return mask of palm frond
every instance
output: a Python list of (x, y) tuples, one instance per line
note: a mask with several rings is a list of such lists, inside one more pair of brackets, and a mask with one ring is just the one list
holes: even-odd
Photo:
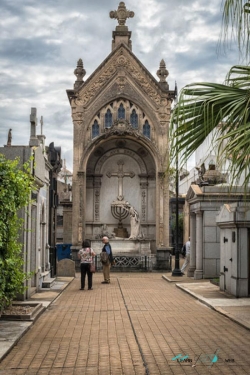
[(178, 154), (181, 167), (187, 160), (205, 140), (209, 134), (213, 135), (212, 141), (214, 147), (218, 147), (218, 157), (221, 162), (226, 158), (231, 160), (230, 172), (235, 178), (239, 177), (244, 169), (246, 172), (246, 181), (250, 180), (249, 168), (245, 165), (248, 161), (250, 149), (250, 67), (240, 66), (235, 66), (230, 69), (227, 77), (226, 84), (220, 84), (203, 82), (191, 84), (184, 87), (180, 94), (179, 102), (174, 109), (170, 126), (170, 157), (172, 161)]
[(221, 34), (221, 39), (225, 42), (227, 42), (229, 38), (231, 40), (236, 37), (238, 45), (239, 51), (242, 57), (248, 60), (249, 59), (250, 41), (250, 33), (249, 29), (250, 23), (250, 5), (249, 0), (224, 0)]

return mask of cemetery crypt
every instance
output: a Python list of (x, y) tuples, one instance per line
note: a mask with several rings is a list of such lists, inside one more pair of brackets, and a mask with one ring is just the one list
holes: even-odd
[(79, 59), (74, 73), (77, 77), (73, 89), (66, 90), (71, 107), (74, 133), (72, 232), (72, 251), (77, 251), (84, 239), (90, 239), (93, 247), (100, 249), (101, 236), (108, 235), (114, 253), (131, 253), (150, 254), (162, 249), (169, 249), (169, 190), (167, 170), (168, 162), (168, 132), (172, 102), (176, 95), (176, 88), (171, 91), (166, 80), (168, 73), (164, 60), (161, 60), (157, 75), (159, 79), (157, 81), (132, 52), (131, 32), (126, 25), (127, 19), (134, 17), (134, 12), (127, 10), (124, 2), (120, 2), (118, 9), (110, 12), (110, 17), (117, 20), (118, 24), (113, 32), (112, 51), (93, 73), (84, 82), (85, 71), (82, 59)]

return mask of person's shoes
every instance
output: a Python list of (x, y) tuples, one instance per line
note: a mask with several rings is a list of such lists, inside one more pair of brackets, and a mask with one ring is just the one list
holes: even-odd
[(84, 288), (80, 288), (80, 290), (84, 290)]
[(104, 281), (100, 283), (104, 284), (108, 284), (108, 282), (106, 281)]
[(93, 290), (92, 286), (91, 288), (88, 288), (88, 290)]

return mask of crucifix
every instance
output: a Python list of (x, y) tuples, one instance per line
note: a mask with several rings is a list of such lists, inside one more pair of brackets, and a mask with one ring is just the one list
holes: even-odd
[(107, 172), (107, 176), (110, 178), (113, 176), (118, 177), (118, 194), (117, 198), (120, 202), (121, 201), (124, 199), (123, 192), (123, 179), (124, 177), (128, 177), (132, 178), (136, 175), (132, 172), (124, 172), (123, 169), (124, 162), (125, 161), (121, 160), (117, 162), (118, 167), (118, 171), (116, 172)]

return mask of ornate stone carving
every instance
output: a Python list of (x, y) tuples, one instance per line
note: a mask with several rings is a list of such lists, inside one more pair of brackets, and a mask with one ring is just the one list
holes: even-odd
[(111, 19), (117, 19), (120, 26), (124, 26), (126, 22), (127, 18), (133, 18), (134, 16), (134, 12), (132, 11), (127, 10), (124, 2), (120, 2), (117, 10), (115, 11), (110, 11), (110, 13), (109, 14)]
[(153, 88), (151, 82), (145, 78), (145, 75), (140, 72), (129, 60), (126, 65), (126, 67), (132, 76), (142, 88), (143, 88), (147, 95), (149, 95), (152, 100), (158, 105), (160, 104), (160, 102), (161, 98), (156, 89)]
[(75, 81), (74, 88), (74, 89), (78, 89), (81, 85), (83, 82), (83, 77), (85, 76), (86, 72), (83, 66), (83, 62), (82, 59), (79, 59), (77, 63), (77, 66), (75, 70), (74, 71), (75, 76), (76, 74), (77, 80)]
[[(96, 98), (97, 94), (102, 88), (115, 74), (118, 68), (122, 65), (124, 69), (128, 71), (136, 82), (155, 103), (158, 107), (161, 102), (161, 97), (157, 91), (153, 86), (152, 82), (149, 78), (147, 79), (142, 69), (139, 72), (137, 65), (133, 64), (123, 53), (123, 48), (119, 52), (120, 56), (115, 55), (112, 60), (107, 66), (105, 70), (98, 75), (95, 81), (91, 84), (87, 90), (79, 94), (79, 97), (73, 100), (74, 104), (77, 105), (86, 106), (92, 98)], [(127, 80), (125, 72), (124, 75), (119, 75), (117, 82), (120, 88), (124, 88)]]
[[(141, 197), (141, 204), (142, 210), (141, 217), (142, 215), (141, 220), (142, 222), (146, 222), (146, 210), (147, 204), (146, 206), (147, 198), (147, 191), (145, 188), (142, 190)], [(142, 188), (144, 187), (142, 186), (147, 184), (143, 183), (141, 184), (141, 188)]]
[(107, 128), (105, 129), (104, 138), (107, 138), (108, 136), (117, 135), (132, 135), (136, 137), (137, 138), (141, 138), (142, 136), (139, 132), (132, 127), (127, 120), (119, 119), (120, 120), (115, 120), (113, 124), (110, 128)]
[(166, 69), (166, 65), (164, 60), (162, 59), (160, 63), (160, 66), (156, 73), (159, 78), (160, 78), (160, 82), (166, 82), (166, 78), (169, 74), (168, 70)]
[(94, 219), (95, 221), (99, 221), (100, 219), (100, 189), (96, 189), (95, 192), (95, 198), (94, 209), (95, 217)]

